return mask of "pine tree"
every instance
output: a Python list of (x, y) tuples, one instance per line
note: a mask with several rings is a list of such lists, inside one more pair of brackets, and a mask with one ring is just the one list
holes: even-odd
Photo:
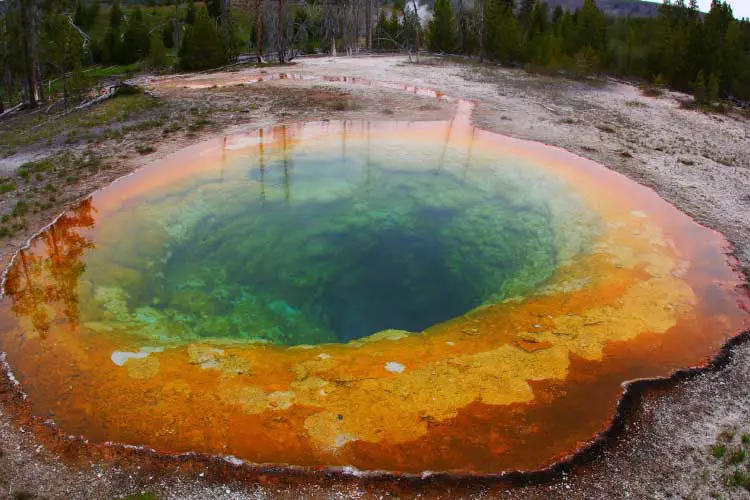
[(602, 51), (606, 45), (606, 20), (603, 14), (597, 6), (595, 0), (585, 0), (582, 8), (577, 12), (578, 16), (577, 27), (577, 36), (579, 43), (579, 48), (583, 48), (587, 47), (596, 51)]
[(694, 95), (695, 101), (699, 104), (708, 104), (709, 100), (708, 92), (706, 84), (703, 70), (700, 70), (697, 76), (693, 85)]
[(195, 4), (193, 0), (188, 0), (188, 9), (185, 20), (185, 23), (189, 25), (194, 25), (197, 17), (196, 8)]
[(521, 2), (518, 14), (518, 22), (522, 29), (527, 30), (531, 22), (532, 14), (536, 4), (537, 4), (536, 0), (521, 0)]
[(101, 9), (101, 4), (99, 0), (95, 0), (89, 5), (88, 12), (88, 19), (87, 26), (90, 28), (96, 21), (99, 16)]
[(164, 68), (168, 66), (167, 50), (161, 36), (156, 31), (150, 36), (149, 57), (149, 64), (155, 68)]
[(173, 36), (174, 30), (174, 26), (173, 21), (169, 21), (163, 25), (161, 36), (163, 45), (166, 47), (164, 48), (170, 49), (174, 47), (174, 40)]
[(109, 27), (115, 29), (120, 29), (122, 24), (123, 18), (123, 14), (119, 0), (115, 0), (112, 5), (110, 9), (109, 18)]
[(122, 59), (122, 38), (118, 29), (110, 27), (106, 33), (101, 48), (101, 59), (103, 63), (108, 64), (119, 63)]
[(73, 19), (74, 24), (79, 27), (83, 29), (87, 29), (89, 25), (89, 21), (90, 17), (88, 8), (86, 3), (82, 0), (77, 0), (75, 4), (75, 9)]
[(485, 34), (486, 38), (485, 45), (487, 56), (491, 59), (498, 60), (504, 64), (508, 64), (517, 60), (520, 52), (520, 37), (517, 22), (508, 4), (505, 0), (486, 0), (484, 5), (485, 11)]
[(62, 75), (62, 84), (63, 96), (66, 107), (71, 95), (78, 96), (82, 90), (78, 81), (72, 88), (69, 76), (70, 72), (76, 70), (80, 71), (83, 52), (83, 40), (77, 29), (70, 25), (67, 15), (60, 13), (55, 13), (47, 16), (44, 23), (42, 53), (43, 62), (52, 67), (58, 74)]
[(712, 73), (709, 79), (709, 83), (707, 89), (707, 94), (708, 102), (712, 103), (718, 100), (720, 96), (720, 81), (719, 77), (716, 73)]
[(207, 0), (206, 3), (207, 10), (210, 16), (215, 19), (219, 19), (222, 15), (223, 7), (223, 0)]
[(561, 5), (557, 5), (554, 10), (552, 19), (552, 23), (556, 28), (564, 16), (564, 11)]
[(397, 48), (402, 42), (402, 27), (399, 21), (398, 14), (397, 10), (394, 8), (391, 13), (391, 17), (389, 23), (389, 28), (388, 30), (390, 39), (392, 40), (392, 48)]
[(222, 46), (216, 26), (205, 10), (201, 9), (197, 12), (195, 24), (187, 27), (179, 54), (180, 58), (179, 63), (181, 70), (202, 70), (220, 66), (226, 63), (225, 51)]
[[(391, 24), (386, 17), (385, 10), (381, 9), (378, 16), (378, 20), (375, 29), (375, 46), (379, 49), (392, 49), (396, 48), (395, 40), (392, 37), (392, 33)], [(395, 22), (398, 22), (397, 18)]]
[(456, 33), (452, 9), (450, 0), (436, 0), (434, 7), (434, 14), (429, 26), (428, 35), (429, 47), (432, 52), (440, 52), (449, 53), (455, 50), (456, 46)]
[(545, 2), (537, 2), (534, 7), (531, 14), (530, 23), (527, 27), (528, 32), (532, 36), (544, 33), (547, 31), (549, 22), (549, 13), (548, 4)]
[(144, 58), (148, 55), (150, 40), (148, 29), (144, 22), (142, 13), (140, 8), (136, 8), (130, 18), (125, 32), (123, 38), (122, 55), (119, 61), (124, 64), (128, 64)]

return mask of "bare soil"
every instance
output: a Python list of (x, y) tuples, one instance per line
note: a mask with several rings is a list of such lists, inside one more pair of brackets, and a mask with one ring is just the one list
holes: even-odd
[[(0, 259), (6, 263), (34, 232), (46, 224), (66, 205), (120, 176), (204, 138), (292, 121), (330, 119), (405, 120), (441, 120), (453, 115), (456, 101), (436, 98), (398, 85), (428, 88), (476, 103), (472, 120), (478, 128), (561, 147), (597, 161), (653, 189), (701, 223), (725, 234), (733, 245), (738, 266), (750, 270), (750, 118), (738, 113), (717, 114), (685, 109), (686, 96), (668, 92), (656, 97), (646, 97), (638, 87), (609, 79), (579, 81), (531, 75), (521, 71), (432, 59), (414, 65), (404, 57), (364, 57), (356, 58), (314, 58), (284, 69), (288, 78), (279, 79), (280, 69), (243, 69), (234, 72), (138, 79), (159, 101), (159, 105), (129, 117), (124, 123), (106, 123), (64, 141), (58, 135), (44, 143), (19, 146), (0, 165), (8, 178), (37, 151), (95, 159), (96, 167), (70, 174), (60, 162), (64, 174), (18, 181), (16, 190), (0, 196), (0, 215), (10, 213), (19, 199), (30, 199), (32, 208), (0, 251)], [(346, 480), (283, 481), (239, 480), (237, 475), (204, 474), (193, 468), (170, 468), (160, 471), (137, 460), (63, 460), (40, 442), (24, 423), (0, 407), (0, 498), (114, 498), (145, 491), (173, 499), (336, 498), (397, 496), (440, 498), (750, 498), (750, 492), (727, 478), (737, 470), (747, 471), (747, 464), (733, 465), (714, 456), (712, 449), (719, 439), (732, 449), (739, 447), (742, 433), (750, 432), (750, 371), (750, 345), (739, 345), (727, 367), (678, 384), (672, 390), (649, 393), (622, 437), (590, 464), (549, 483), (513, 489), (489, 489), (479, 485), (451, 489), (399, 489), (350, 475)], [(23, 127), (20, 117), (0, 123), (0, 131)], [(47, 184), (52, 184), (57, 194), (50, 202)], [(261, 76), (265, 81), (242, 85)]]

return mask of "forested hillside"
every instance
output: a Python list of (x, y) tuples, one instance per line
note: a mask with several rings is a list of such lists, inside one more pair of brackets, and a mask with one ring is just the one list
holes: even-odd
[(657, 85), (695, 93), (697, 100), (704, 103), (731, 97), (744, 101), (750, 100), (750, 22), (736, 20), (728, 4), (715, 0), (708, 14), (698, 12), (695, 1), (678, 0), (654, 7), (655, 16), (609, 17), (605, 9), (627, 4), (638, 7), (642, 2), (603, 0), (582, 0), (580, 9), (566, 9), (560, 4), (575, 5), (577, 0), (471, 0), (436, 0), (429, 26), (419, 17), (416, 0), (402, 0), (383, 6), (372, 0), (313, 0), (303, 3), (286, 0), (255, 0), (243, 3), (214, 0), (201, 3), (164, 0), (128, 5), (115, 1), (105, 7), (97, 1), (71, 0), (0, 0), (0, 113), (23, 102), (29, 109), (58, 98), (82, 100), (98, 78), (135, 71), (203, 70), (236, 61), (241, 54), (251, 54), (259, 61), (271, 59), (284, 63), (303, 53), (350, 53), (360, 51), (407, 51), (428, 50), (438, 53), (460, 54), (503, 64), (524, 66), (529, 70), (578, 76), (598, 72), (641, 78)]
[[(660, 9), (660, 4), (652, 1), (628, 0), (598, 0), (597, 5), (607, 17), (625, 17), (629, 16), (638, 17), (655, 17), (659, 15)], [(583, 7), (584, 0), (547, 0), (551, 10), (559, 5), (564, 9), (574, 11)]]
[(585, 0), (581, 8), (573, 12), (558, 6), (551, 11), (548, 4), (529, 0), (522, 0), (518, 6), (511, 0), (484, 0), (481, 13), (462, 11), (460, 0), (456, 9), (446, 0), (437, 0), (433, 18), (427, 36), (431, 50), (438, 52), (459, 52), (509, 64), (524, 64), (529, 70), (554, 72), (562, 70), (574, 74), (585, 74), (596, 71), (645, 79), (657, 85), (695, 93), (697, 101), (705, 103), (730, 96), (742, 100), (750, 100), (750, 22), (735, 19), (730, 6), (725, 2), (714, 0), (709, 12), (704, 15), (697, 10), (697, 1), (665, 1), (655, 18), (636, 17), (608, 19), (593, 0)]

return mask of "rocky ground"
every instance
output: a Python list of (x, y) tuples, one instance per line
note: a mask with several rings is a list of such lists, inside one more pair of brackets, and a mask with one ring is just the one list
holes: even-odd
[[(606, 79), (580, 81), (531, 75), (522, 71), (426, 58), (417, 66), (403, 57), (363, 57), (359, 58), (314, 58), (286, 68), (240, 69), (234, 72), (138, 79), (152, 96), (128, 97), (129, 106), (96, 119), (66, 118), (69, 122), (36, 126), (45, 119), (23, 116), (0, 122), (2, 184), (13, 184), (0, 198), (0, 214), (7, 214), (9, 233), (0, 254), (5, 263), (32, 233), (50, 221), (63, 206), (122, 175), (196, 141), (245, 128), (312, 119), (425, 120), (443, 119), (453, 114), (455, 103), (411, 87), (421, 87), (475, 102), (472, 120), (477, 127), (516, 137), (548, 143), (596, 160), (648, 186), (703, 224), (725, 234), (733, 245), (740, 268), (750, 269), (750, 117), (734, 112), (722, 114), (685, 109), (686, 96), (670, 93), (649, 97), (633, 85)], [(456, 489), (395, 489), (354, 477), (338, 481), (257, 482), (211, 477), (183, 470), (158, 473), (134, 461), (120, 462), (93, 460), (86, 464), (61, 461), (3, 409), (0, 415), (0, 495), (16, 498), (111, 498), (151, 491), (160, 498), (336, 498), (398, 496), (528, 498), (750, 498), (747, 461), (738, 459), (750, 442), (750, 401), (748, 397), (750, 345), (734, 347), (731, 361), (721, 369), (648, 395), (621, 438), (590, 464), (551, 483), (508, 490), (465, 485)], [(31, 159), (64, 154), (70, 155), (49, 169), (33, 168), (21, 179), (19, 167)], [(18, 200), (29, 202), (19, 210)], [(264, 78), (247, 86), (241, 83)]]

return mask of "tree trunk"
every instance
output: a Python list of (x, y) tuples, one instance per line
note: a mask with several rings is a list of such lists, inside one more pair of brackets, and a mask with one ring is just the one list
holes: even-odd
[(257, 59), (258, 64), (262, 64), (263, 60), (262, 55), (263, 55), (262, 36), (262, 0), (255, 0), (256, 12), (255, 28), (256, 32)]
[(263, 64), (263, 0), (255, 0), (255, 45), (257, 52), (258, 64)]
[(412, 0), (413, 6), (415, 13), (416, 24), (415, 29), (415, 43), (416, 63), (419, 64), (420, 39), (420, 31), (421, 27), (416, 0)]
[(324, 5), (324, 17), (323, 21), (324, 27), (324, 43), (330, 43), (330, 54), (335, 57), (336, 55), (336, 26), (335, 28), (336, 19), (334, 13), (334, 9), (332, 4), (332, 0), (325, 0)]
[(359, 54), (360, 24), (360, 0), (354, 0), (353, 11), (354, 9), (354, 25), (355, 53)]
[(67, 113), (68, 107), (68, 96), (67, 77), (67, 73), (63, 73), (63, 85), (64, 105), (64, 109)]
[(365, 15), (366, 19), (366, 33), (367, 43), (366, 47), (368, 51), (372, 51), (372, 6), (373, 0), (366, 0), (366, 11)]
[(468, 40), (468, 32), (466, 20), (463, 0), (458, 0), (458, 5), (459, 27), (461, 34), (461, 50), (464, 54), (467, 52)]
[(22, 1), (21, 22), (23, 37), (23, 49), (25, 76), (25, 83), (28, 93), (28, 107), (32, 109), (36, 108), (38, 104), (36, 99), (37, 85), (37, 71), (35, 43), (36, 34), (35, 31), (35, 10), (31, 1)]
[(479, 52), (480, 62), (483, 63), (485, 58), (485, 25), (484, 0), (479, 0), (477, 3), (477, 9), (479, 17), (478, 30)]
[(39, 88), (38, 94), (39, 100), (42, 102), (46, 101), (44, 89), (43, 78), (41, 69), (41, 65), (37, 62), (36, 69), (36, 80), (38, 83), (38, 90)]
[(284, 0), (278, 0), (278, 60), (280, 64), (284, 64), (286, 61), (286, 29), (284, 6)]

